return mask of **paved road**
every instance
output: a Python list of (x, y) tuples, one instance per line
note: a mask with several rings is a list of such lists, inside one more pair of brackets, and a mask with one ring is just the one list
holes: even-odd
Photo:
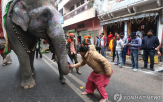
[[(59, 80), (58, 72), (56, 63), (50, 60), (52, 54), (50, 53), (46, 53), (43, 57), (42, 59), (36, 59), (35, 61), (35, 65), (36, 73), (34, 77), (34, 78), (36, 82), (36, 86), (35, 87), (31, 89), (25, 90), (20, 86), (21, 80), (21, 73), (19, 68), (19, 64), (16, 56), (12, 51), (11, 56), (13, 60), (13, 63), (6, 66), (0, 66), (0, 102), (97, 102), (100, 100), (100, 96), (96, 89), (95, 94), (91, 94), (86, 96), (81, 95), (81, 92), (84, 91), (85, 84), (90, 73), (91, 73), (92, 69), (87, 66), (87, 65), (80, 68), (80, 71), (83, 73), (80, 75), (77, 74), (75, 68), (74, 71), (66, 76), (65, 75), (66, 80), (66, 84), (62, 85)], [(114, 63), (111, 63), (113, 70), (114, 71), (109, 84), (106, 88), (106, 90), (108, 93), (108, 98), (109, 98), (108, 102), (116, 102), (119, 100), (122, 100), (118, 102), (163, 102), (163, 100), (159, 98), (163, 95), (163, 87), (162, 74), (160, 74), (156, 72), (152, 72), (147, 69), (145, 70), (140, 70), (137, 72), (133, 72), (130, 68), (130, 61), (127, 61), (128, 64), (121, 69), (117, 66), (114, 65)], [(110, 57), (107, 57), (108, 61), (112, 61)], [(78, 57), (79, 62), (81, 59), (79, 54)], [(2, 58), (1, 56), (0, 61), (1, 62), (2, 62)], [(141, 67), (141, 63), (139, 66)]]

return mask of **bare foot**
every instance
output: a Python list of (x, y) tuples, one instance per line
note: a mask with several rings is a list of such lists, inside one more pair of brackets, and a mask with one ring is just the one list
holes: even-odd
[(71, 70), (68, 72), (71, 73), (73, 71)]
[(83, 93), (82, 91), (82, 95), (87, 95), (88, 93), (84, 91)]
[(76, 72), (80, 75), (82, 73), (79, 71)]
[(109, 99), (108, 98), (106, 99), (102, 99), (98, 102), (105, 102)]

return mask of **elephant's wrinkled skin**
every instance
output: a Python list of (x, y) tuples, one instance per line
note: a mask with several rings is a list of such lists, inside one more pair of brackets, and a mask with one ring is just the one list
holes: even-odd
[[(55, 8), (53, 4), (52, 0), (14, 0), (10, 7), (9, 12), (8, 10), (6, 25), (7, 23), (7, 30), (9, 41), (11, 45), (11, 47), (14, 51), (18, 57), (22, 74), (22, 79), (21, 86), (25, 88), (25, 89), (34, 87), (35, 83), (35, 82), (32, 76), (32, 72), (34, 74), (35, 70), (33, 65), (34, 59), (34, 51), (32, 51), (36, 43), (38, 38), (40, 38), (44, 39), (48, 42), (50, 46), (50, 50), (57, 55), (59, 67), (60, 77), (61, 80), (63, 80), (63, 74), (67, 75), (69, 71), (67, 57), (66, 47), (66, 43), (63, 28), (61, 27), (59, 15), (58, 11)], [(26, 52), (30, 50), (32, 52)]]

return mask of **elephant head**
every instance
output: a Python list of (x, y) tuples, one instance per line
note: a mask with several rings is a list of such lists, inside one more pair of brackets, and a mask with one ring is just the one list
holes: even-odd
[(14, 7), (12, 4), (13, 8), (10, 13), (12, 21), (17, 25), (21, 27), (24, 31), (35, 36), (35, 37), (44, 39), (49, 43), (50, 47), (53, 47), (50, 49), (55, 49), (51, 52), (56, 54), (59, 61), (59, 63), (61, 70), (64, 75), (68, 74), (69, 71), (68, 64), (67, 56), (66, 45), (65, 35), (62, 27), (60, 22), (60, 18), (59, 13), (55, 8), (53, 0), (15, 0), (14, 3)]

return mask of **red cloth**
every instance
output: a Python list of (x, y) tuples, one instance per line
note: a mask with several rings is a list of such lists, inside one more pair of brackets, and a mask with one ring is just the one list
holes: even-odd
[(97, 74), (93, 71), (89, 76), (86, 84), (85, 91), (88, 93), (94, 93), (94, 91), (97, 87), (97, 91), (98, 90), (100, 94), (102, 99), (104, 99), (108, 98), (108, 95), (105, 89), (106, 86), (108, 85), (110, 78), (107, 78), (107, 75), (103, 75)]
[(1, 56), (4, 50), (0, 50), (0, 51)]
[(112, 44), (113, 43), (112, 45), (114, 46), (114, 41), (116, 37), (114, 37), (113, 40)]
[(75, 34), (71, 33), (70, 32), (68, 40), (67, 41), (67, 42), (71, 42), (71, 36), (75, 36), (73, 35)]
[(111, 38), (112, 40), (113, 35), (114, 34), (109, 34), (107, 38), (108, 38), (107, 42), (109, 45)]

